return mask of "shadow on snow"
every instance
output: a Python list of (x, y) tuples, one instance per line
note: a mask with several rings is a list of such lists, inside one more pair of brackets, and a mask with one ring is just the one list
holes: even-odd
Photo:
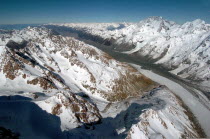
[[(50, 114), (43, 110), (37, 105), (31, 101), (31, 99), (26, 97), (20, 96), (0, 96), (0, 126), (5, 128), (10, 129), (15, 132), (20, 133), (20, 137), (34, 139), (38, 139), (36, 138), (43, 139), (62, 139), (81, 138), (90, 139), (94, 138), (96, 139), (101, 138), (99, 139), (118, 138), (126, 138), (126, 132), (130, 129), (132, 125), (137, 123), (140, 121), (139, 117), (144, 110), (149, 108), (162, 109), (165, 105), (164, 101), (159, 99), (155, 100), (158, 104), (158, 106), (154, 105), (154, 103), (145, 104), (141, 104), (133, 103), (124, 111), (120, 113), (114, 118), (109, 117), (107, 118), (103, 118), (101, 123), (93, 126), (92, 128), (88, 129), (85, 128), (85, 125), (79, 128), (77, 128), (67, 131), (62, 132), (60, 126), (61, 128), (61, 123), (60, 118), (54, 115)], [(118, 135), (117, 130), (125, 128), (122, 134)], [(84, 96), (82, 93), (80, 95)]]

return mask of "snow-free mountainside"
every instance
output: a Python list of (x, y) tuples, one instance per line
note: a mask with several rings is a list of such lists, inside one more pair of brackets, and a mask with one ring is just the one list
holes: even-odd
[[(176, 96), (165, 86), (158, 84), (141, 73), (134, 67), (129, 64), (117, 61), (111, 56), (95, 47), (84, 42), (71, 37), (59, 35), (59, 33), (50, 29), (43, 27), (28, 27), (21, 30), (0, 30), (0, 138), (10, 138), (14, 136), (22, 138), (41, 139), (51, 139), (90, 138), (126, 138), (130, 139), (145, 138), (166, 138), (170, 139), (183, 138), (191, 138), (206, 137), (206, 136), (193, 114), (185, 105), (180, 98)], [(181, 68), (183, 57), (171, 61), (166, 54), (162, 55), (163, 48), (166, 44), (162, 42), (163, 46), (160, 41), (160, 35), (165, 42), (167, 37), (163, 34), (170, 34), (169, 28), (178, 28), (180, 25), (161, 19), (163, 25), (162, 29), (154, 28), (159, 25), (159, 19), (149, 18), (145, 29), (141, 29), (145, 21), (136, 24), (132, 23), (114, 24), (115, 23), (93, 24), (64, 24), (77, 29), (84, 29), (84, 32), (99, 36), (105, 39), (112, 39), (117, 45), (133, 43), (133, 48), (123, 48), (122, 52), (130, 54), (143, 52), (140, 50), (150, 51), (147, 45), (157, 43), (155, 48), (149, 53), (155, 58), (161, 56), (157, 62), (161, 62), (167, 65), (170, 60), (170, 66), (177, 64), (177, 68), (173, 72), (177, 71)], [(203, 85), (208, 84), (207, 75), (209, 69), (205, 67), (209, 63), (204, 60), (209, 59), (207, 51), (208, 39), (199, 41), (205, 51), (206, 59), (202, 57), (198, 58), (194, 55), (194, 61), (185, 65), (184, 69), (188, 68), (196, 61), (203, 64), (203, 73), (200, 66), (193, 68), (182, 74), (191, 77), (191, 71), (194, 77), (202, 80)], [(209, 30), (209, 26), (200, 21), (195, 21), (195, 24), (203, 24), (201, 33), (196, 32), (202, 39), (208, 35), (208, 31), (204, 36), (206, 30)], [(149, 33), (143, 35), (139, 32)], [(150, 20), (157, 23), (152, 24)], [(194, 43), (198, 43), (194, 38)], [(120, 47), (115, 50), (121, 50)], [(140, 43), (145, 45), (140, 46)]]
[(64, 26), (69, 27), (75, 30), (84, 32), (87, 36), (87, 34), (94, 36), (100, 40), (102, 39), (105, 44), (112, 45), (114, 50), (122, 52), (128, 54), (128, 55), (143, 56), (147, 58), (156, 64), (160, 64), (170, 71), (172, 73), (190, 81), (190, 82), (194, 81), (195, 84), (199, 84), (199, 88), (203, 89), (205, 91), (210, 91), (210, 49), (210, 25), (199, 19), (179, 25), (174, 22), (166, 20), (161, 17), (152, 17), (141, 21), (137, 23), (77, 23), (55, 24), (54, 25)]

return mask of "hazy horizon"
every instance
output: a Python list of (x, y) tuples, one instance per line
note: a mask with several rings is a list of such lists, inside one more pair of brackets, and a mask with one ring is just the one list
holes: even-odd
[[(9, 24), (11, 23), (5, 24), (0, 24), (0, 26), (8, 26), (23, 25), (27, 25), (25, 26), (31, 25), (38, 26), (36, 25), (50, 24), (50, 23), (57, 24), (55, 23), (60, 24), (64, 23), (62, 24), (69, 23), (121, 23), (125, 22), (130, 23), (137, 23), (148, 18), (153, 17), (159, 17), (157, 16), (149, 16), (149, 17), (142, 19), (138, 21), (128, 21), (114, 22), (99, 22), (101, 21), (95, 22), (90, 22), (92, 21), (88, 22), (53, 22), (39, 23), (16, 23), (12, 24), (14, 23)], [(183, 24), (187, 22), (191, 22), (198, 19), (200, 18), (189, 20), (190, 21), (186, 21), (182, 23), (177, 22), (173, 20), (169, 20), (169, 19), (163, 17), (163, 19), (170, 21), (172, 21), (176, 23), (181, 25), (182, 24)], [(204, 19), (203, 21), (205, 21), (205, 23), (210, 24), (210, 22), (206, 22)], [(158, 16), (161, 17), (163, 16)], [(201, 20), (203, 19), (199, 19)]]

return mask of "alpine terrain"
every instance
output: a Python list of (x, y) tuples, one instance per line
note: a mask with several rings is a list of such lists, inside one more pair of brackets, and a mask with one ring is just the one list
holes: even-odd
[(28, 27), (18, 30), (6, 30), (0, 29), (0, 138), (60, 139), (81, 138), (97, 138), (156, 139), (199, 138), (210, 137), (210, 101), (210, 25), (200, 19), (180, 25), (174, 22), (166, 20), (161, 17), (152, 17), (136, 23), (74, 23), (52, 24), (39, 25), (35, 27)]
[[(170, 72), (193, 83), (206, 92), (210, 92), (210, 68), (209, 70), (210, 62), (210, 25), (199, 19), (179, 25), (172, 21), (165, 20), (161, 17), (151, 17), (136, 23), (83, 23), (79, 24), (73, 23), (59, 24), (59, 26), (65, 26), (70, 27), (73, 31), (77, 31), (83, 36), (89, 36), (89, 40), (91, 37), (100, 42), (110, 46), (114, 51), (118, 51), (126, 54), (135, 56), (137, 58), (144, 57), (156, 64), (160, 64)], [(82, 35), (81, 31), (84, 32)]]

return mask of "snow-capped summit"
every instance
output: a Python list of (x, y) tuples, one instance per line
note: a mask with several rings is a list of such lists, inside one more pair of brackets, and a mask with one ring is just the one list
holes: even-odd
[(140, 23), (137, 23), (138, 28), (145, 28), (143, 29), (148, 30), (148, 28), (152, 29), (152, 31), (158, 31), (156, 32), (166, 33), (172, 26), (177, 25), (175, 22), (170, 21), (166, 20), (161, 17), (151, 17), (149, 18), (148, 18), (139, 22)]

